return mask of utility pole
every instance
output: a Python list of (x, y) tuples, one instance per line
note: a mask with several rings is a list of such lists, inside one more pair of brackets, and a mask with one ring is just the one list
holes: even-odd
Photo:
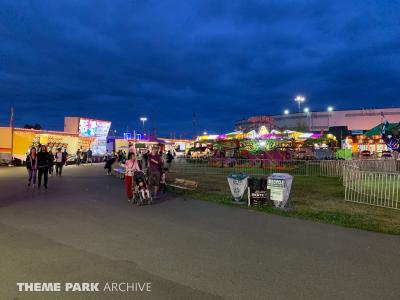
[(193, 113), (192, 123), (193, 125), (193, 139), (195, 139), (197, 135), (196, 120), (196, 116), (194, 112)]
[(14, 107), (11, 107), (10, 116), (10, 120), (11, 136), (11, 149), (10, 153), (11, 157), (10, 165), (12, 165), (13, 159), (13, 140), (14, 124)]

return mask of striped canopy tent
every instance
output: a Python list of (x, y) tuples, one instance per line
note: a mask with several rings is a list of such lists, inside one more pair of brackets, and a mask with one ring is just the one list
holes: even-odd
[[(380, 136), (382, 132), (382, 128), (383, 124), (379, 124), (365, 133), (366, 136), (371, 137), (376, 136)], [(386, 129), (387, 132), (389, 132), (393, 129), (395, 128), (400, 129), (400, 123), (389, 123)]]

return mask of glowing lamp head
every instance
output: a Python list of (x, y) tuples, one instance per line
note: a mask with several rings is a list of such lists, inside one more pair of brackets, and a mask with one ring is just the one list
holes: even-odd
[(304, 108), (304, 112), (307, 113), (309, 113), (310, 109), (309, 111), (309, 108)]
[(288, 115), (289, 114), (289, 110), (287, 109), (285, 109), (284, 112), (285, 115)]
[(332, 112), (333, 111), (333, 107), (331, 106), (330, 105), (327, 109), (328, 112)]

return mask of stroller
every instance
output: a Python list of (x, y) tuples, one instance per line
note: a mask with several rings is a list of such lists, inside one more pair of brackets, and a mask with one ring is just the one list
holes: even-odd
[(148, 188), (148, 183), (144, 172), (142, 171), (135, 171), (134, 174), (134, 180), (135, 184), (134, 191), (134, 201), (131, 202), (138, 204), (136, 205), (152, 204), (152, 198), (150, 192)]

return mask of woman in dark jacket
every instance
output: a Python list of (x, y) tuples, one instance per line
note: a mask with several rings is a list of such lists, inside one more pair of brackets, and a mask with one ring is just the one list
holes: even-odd
[(49, 165), (49, 174), (52, 176), (54, 169), (54, 155), (51, 149), (49, 152), (48, 152), (50, 156)]
[(111, 155), (111, 157), (107, 159), (105, 164), (104, 169), (108, 170), (107, 171), (107, 175), (111, 175), (112, 170), (112, 166), (116, 160), (116, 159), (115, 155), (113, 158)]
[(48, 176), (49, 168), (51, 163), (51, 159), (50, 155), (47, 151), (47, 147), (45, 145), (41, 145), (40, 151), (39, 151), (37, 156), (38, 176), (38, 187), (42, 186), (41, 185), (41, 180), (43, 175), (44, 179), (44, 186), (46, 190), (47, 188)]
[(28, 186), (30, 186), (32, 181), (33, 187), (34, 187), (36, 183), (37, 173), (37, 165), (38, 161), (35, 147), (32, 147), (26, 159), (26, 165), (28, 173)]

